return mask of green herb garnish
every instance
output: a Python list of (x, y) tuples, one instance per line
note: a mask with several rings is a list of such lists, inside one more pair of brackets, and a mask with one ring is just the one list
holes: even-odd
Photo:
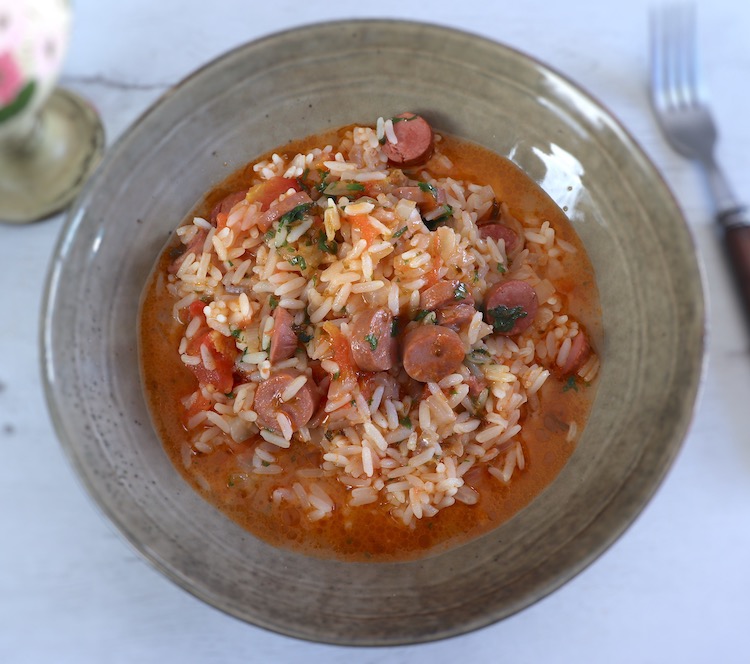
[(398, 336), (399, 332), (399, 319), (398, 317), (394, 317), (392, 321), (391, 330), (391, 337), (395, 337)]
[(453, 214), (453, 207), (447, 204), (442, 206), (442, 213), (438, 216), (428, 221), (426, 219), (424, 223), (428, 228), (428, 229), (432, 231), (436, 230), (437, 226), (451, 218)]
[(430, 193), (436, 200), (438, 194), (437, 189), (432, 185), (426, 182), (418, 182), (418, 186), (424, 193)]
[(332, 380), (336, 381), (340, 379), (340, 371), (336, 371), (332, 376)]
[(329, 183), (323, 190), (322, 193), (329, 196), (341, 196), (353, 192), (361, 192), (365, 190), (364, 184), (357, 182), (341, 180)]
[(317, 169), (321, 179), (319, 183), (315, 187), (318, 192), (322, 193), (325, 189), (327, 185), (326, 181), (330, 173), (328, 171), (321, 169)]
[(397, 238), (401, 236), (407, 229), (407, 226), (403, 226), (392, 235), (393, 238)]
[(578, 388), (576, 378), (574, 375), (570, 375), (563, 387), (563, 392), (566, 392), (572, 389), (577, 392)]
[(454, 291), (454, 299), (458, 300), (462, 300), (466, 298), (468, 294), (467, 287), (463, 282), (459, 282)]
[(498, 262), (497, 265), (497, 270), (502, 274), (506, 273), (506, 269), (505, 267), (502, 263)]
[(325, 232), (321, 231), (318, 241), (317, 245), (319, 250), (325, 253), (328, 253), (332, 255), (336, 255), (338, 251), (338, 244), (333, 240), (329, 242), (327, 241), (327, 237)]
[(292, 265), (299, 266), (301, 270), (307, 269), (306, 261), (302, 255), (296, 255), (290, 259), (289, 262)]
[(414, 318), (415, 321), (420, 321), (426, 317), (430, 312), (429, 310), (418, 310)]
[(370, 334), (372, 333), (365, 335), (364, 339), (368, 342), (372, 351), (376, 350), (378, 346), (378, 341), (374, 334)]
[(291, 210), (283, 215), (279, 219), (279, 228), (299, 220), (306, 214), (312, 205), (312, 203), (304, 203), (295, 207)]
[(409, 417), (407, 416), (406, 416), (399, 419), (399, 424), (407, 428), (412, 428), (412, 423)]
[(279, 299), (273, 295), (270, 295), (269, 300), (269, 305), (271, 310), (273, 310), (277, 307), (279, 303)]
[(504, 305), (499, 306), (487, 311), (492, 320), (493, 331), (497, 332), (506, 333), (512, 329), (518, 319), (526, 317), (528, 314), (526, 310), (520, 306), (510, 308)]

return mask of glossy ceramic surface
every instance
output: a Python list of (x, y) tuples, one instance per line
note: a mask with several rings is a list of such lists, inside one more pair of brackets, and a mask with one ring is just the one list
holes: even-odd
[[(424, 641), (462, 633), (508, 616), (554, 590), (590, 563), (625, 530), (652, 496), (675, 456), (689, 424), (701, 374), (703, 352), (704, 310), (700, 275), (691, 239), (676, 203), (652, 165), (619, 124), (593, 100), (563, 77), (521, 54), (475, 36), (423, 24), (380, 21), (355, 21), (305, 27), (246, 45), (202, 69), (161, 100), (114, 147), (69, 216), (50, 272), (43, 323), (43, 366), (48, 402), (60, 439), (87, 489), (116, 526), (154, 565), (190, 592), (241, 619), (293, 636), (341, 644), (390, 644)], [(424, 113), (437, 128), (480, 143), (520, 164), (568, 213), (592, 258), (600, 290), (605, 338), (599, 389), (592, 415), (573, 458), (552, 486), (508, 523), (469, 544), (420, 561), (398, 564), (351, 564), (311, 558), (273, 548), (255, 539), (194, 494), (173, 468), (151, 427), (137, 368), (136, 323), (140, 293), (154, 261), (170, 232), (208, 189), (255, 156), (286, 141), (352, 122), (367, 122), (405, 109)]]

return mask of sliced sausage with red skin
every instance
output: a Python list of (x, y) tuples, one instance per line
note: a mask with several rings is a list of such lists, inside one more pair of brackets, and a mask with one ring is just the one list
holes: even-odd
[(279, 431), (277, 415), (282, 412), (289, 418), (292, 430), (297, 431), (308, 423), (313, 416), (320, 400), (320, 395), (316, 387), (309, 377), (305, 383), (292, 398), (287, 401), (282, 401), (282, 396), (284, 392), (295, 379), (302, 374), (292, 370), (286, 370), (272, 375), (266, 380), (259, 384), (256, 390), (253, 407), (257, 415), (257, 423), (264, 428)]
[(424, 164), (430, 159), (434, 150), (434, 133), (428, 122), (422, 117), (413, 113), (408, 112), (397, 115), (393, 120), (393, 129), (398, 143), (392, 143), (386, 139), (382, 149), (388, 160), (390, 165), (397, 167), (410, 167)]
[(461, 303), (470, 305), (474, 303), (474, 299), (466, 284), (457, 280), (441, 281), (423, 291), (420, 296), (420, 309), (429, 311), (433, 311), (440, 308), (451, 305)]
[(277, 306), (273, 314), (274, 324), (271, 339), (269, 358), (270, 362), (274, 364), (290, 358), (294, 355), (298, 345), (298, 339), (293, 327), (293, 317), (285, 308)]
[(572, 375), (576, 374), (589, 358), (592, 351), (591, 347), (586, 335), (581, 328), (578, 333), (573, 339), (570, 350), (567, 358), (561, 370), (564, 375)]
[(210, 223), (215, 226), (217, 225), (217, 218), (220, 213), (223, 213), (228, 215), (231, 210), (236, 204), (245, 199), (246, 195), (246, 191), (240, 191), (231, 193), (226, 196), (214, 206), (210, 214)]
[[(538, 309), (538, 300), (535, 290), (527, 283), (520, 280), (508, 280), (496, 284), (488, 290), (485, 299), (485, 309), (487, 321), (492, 324), (495, 332), (507, 336), (513, 336), (521, 333), (530, 327), (534, 320)], [(492, 312), (499, 307), (505, 308), (500, 311)]]
[(457, 330), (462, 326), (470, 322), (476, 312), (475, 307), (471, 304), (463, 303), (459, 303), (441, 308), (437, 311), (437, 320), (438, 324)]
[(501, 239), (504, 240), (506, 255), (511, 255), (515, 250), (519, 243), (518, 235), (514, 231), (504, 224), (497, 222), (491, 222), (478, 227), (480, 237), (484, 239), (491, 238), (497, 242)]
[(304, 191), (297, 191), (287, 197), (277, 205), (273, 205), (266, 211), (258, 217), (257, 224), (261, 230), (268, 230), (274, 221), (301, 205), (311, 204), (313, 202), (310, 196)]
[(362, 379), (360, 379), (360, 389), (363, 395), (366, 399), (370, 399), (378, 387), (383, 386), (384, 390), (382, 400), (389, 399), (397, 400), (399, 397), (399, 385), (396, 379), (387, 372), (383, 371), (368, 374)]
[(405, 370), (410, 377), (420, 382), (438, 382), (447, 376), (458, 371), (464, 359), (465, 355), (463, 344), (457, 333), (449, 328), (437, 325), (421, 325), (411, 330), (405, 337), (403, 347), (403, 365)]
[[(202, 253), (204, 244), (208, 234), (206, 230), (199, 227), (193, 238), (184, 249), (173, 261), (168, 267), (168, 274), (176, 274), (189, 254), (193, 253), (198, 260)], [(177, 248), (173, 251), (178, 252)]]
[(368, 371), (386, 371), (392, 367), (397, 357), (397, 346), (396, 339), (392, 336), (393, 324), (393, 317), (389, 310), (381, 307), (373, 310), (369, 310), (356, 315), (353, 320), (350, 344), (354, 361), (361, 370)]

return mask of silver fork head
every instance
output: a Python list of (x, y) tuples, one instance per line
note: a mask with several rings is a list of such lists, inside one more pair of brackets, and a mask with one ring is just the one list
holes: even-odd
[(716, 138), (716, 129), (708, 107), (699, 72), (696, 33), (695, 6), (689, 3), (667, 5), (653, 10), (650, 17), (651, 33), (651, 88), (652, 102), (662, 129), (672, 146), (679, 152), (688, 157), (710, 162)]

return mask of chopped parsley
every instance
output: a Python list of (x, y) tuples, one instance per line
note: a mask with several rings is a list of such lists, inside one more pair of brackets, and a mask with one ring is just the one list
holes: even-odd
[(518, 319), (526, 317), (528, 314), (526, 310), (520, 306), (510, 308), (504, 305), (499, 306), (487, 311), (491, 319), (492, 325), (495, 332), (507, 333), (514, 327), (515, 323)]
[(430, 231), (434, 231), (440, 224), (446, 221), (452, 217), (453, 213), (453, 209), (451, 205), (446, 204), (442, 206), (442, 210), (441, 214), (434, 218), (429, 221), (425, 220), (424, 223)]
[(279, 219), (279, 228), (299, 220), (306, 214), (312, 205), (312, 203), (304, 203), (295, 207), (291, 210), (283, 215)]
[(473, 280), (475, 283), (479, 281), (479, 273), (478, 268), (475, 268), (473, 274)]
[(233, 392), (226, 393), (225, 396), (230, 399), (232, 399), (236, 396), (234, 392), (232, 391)]
[(325, 438), (329, 441), (331, 441), (334, 437), (334, 433), (331, 431), (327, 430), (324, 434)]
[(432, 185), (426, 182), (418, 182), (418, 186), (424, 193), (430, 193), (436, 200), (438, 194), (437, 189)]
[(491, 358), (490, 354), (488, 350), (481, 348), (471, 350), (468, 356), (469, 360), (475, 364), (486, 364), (490, 362)]
[(407, 226), (403, 226), (394, 233), (393, 234), (392, 238), (397, 238), (401, 236), (407, 229)]
[(238, 328), (231, 330), (231, 336), (236, 339), (239, 339), (240, 336), (242, 331)]
[(409, 417), (405, 416), (399, 419), (399, 424), (407, 428), (412, 428), (412, 423)]
[(363, 192), (365, 189), (365, 185), (361, 183), (357, 182), (342, 180), (328, 183), (322, 191), (322, 193), (328, 196), (340, 196), (355, 192)]
[(376, 350), (378, 346), (378, 340), (375, 335), (374, 336), (372, 333), (365, 335), (364, 339), (368, 342), (372, 351)]
[(277, 307), (279, 303), (279, 299), (273, 295), (270, 295), (269, 300), (269, 305), (271, 310), (273, 310)]
[(434, 311), (423, 310), (419, 310), (415, 316), (414, 321), (420, 321), (424, 320), (426, 324), (435, 324), (437, 320), (436, 315)]
[(306, 261), (304, 257), (300, 255), (295, 255), (289, 260), (289, 264), (300, 267), (301, 270), (307, 270), (307, 265)]
[(296, 334), (299, 341), (304, 344), (307, 343), (313, 339), (313, 335), (309, 334), (303, 325), (293, 325), (293, 328)]
[(269, 461), (263, 460), (262, 459), (261, 464), (264, 467), (269, 467), (270, 465)]
[(502, 274), (504, 274), (506, 272), (506, 268), (505, 267), (502, 263), (498, 262), (497, 265), (497, 270)]
[(321, 231), (318, 241), (317, 245), (319, 250), (325, 253), (331, 254), (335, 256), (338, 251), (338, 244), (333, 240), (328, 243), (327, 238), (325, 231)]
[(332, 376), (332, 380), (336, 381), (340, 379), (340, 374), (341, 374), (340, 370), (338, 371), (336, 371)]
[(566, 392), (570, 390), (578, 391), (578, 387), (575, 375), (570, 375), (563, 387), (563, 392)]
[(390, 118), (393, 124), (404, 121), (405, 122), (411, 121), (416, 119), (421, 116), (414, 114), (409, 117), (395, 117)]
[(315, 187), (318, 192), (322, 193), (325, 189), (327, 185), (327, 179), (330, 173), (326, 170), (318, 169), (318, 172), (321, 178), (319, 183)]
[(467, 287), (463, 282), (459, 282), (454, 291), (454, 299), (458, 300), (462, 300), (466, 298), (468, 294)]

